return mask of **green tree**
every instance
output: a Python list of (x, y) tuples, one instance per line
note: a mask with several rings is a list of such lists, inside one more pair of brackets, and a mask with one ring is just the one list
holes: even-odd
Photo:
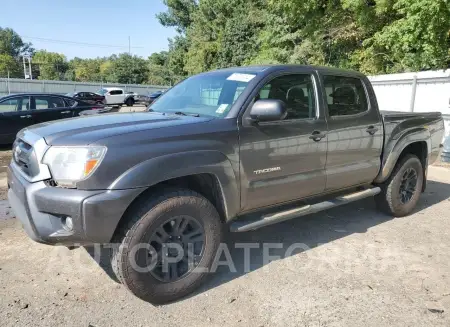
[(111, 69), (116, 77), (118, 83), (138, 84), (142, 84), (147, 80), (148, 74), (148, 66), (146, 60), (137, 56), (133, 56), (127, 53), (122, 53), (118, 57), (111, 61), (112, 63)]
[(9, 74), (11, 77), (12, 72), (11, 70), (13, 69), (16, 64), (16, 62), (14, 58), (8, 54), (0, 54), (0, 77), (7, 77)]
[[(13, 30), (9, 28), (0, 28), (0, 54), (2, 58), (3, 65), (7, 65), (6, 70), (6, 74), (8, 70), (11, 77), (23, 77), (22, 62), (22, 57), (25, 55), (31, 56), (34, 51), (31, 44), (24, 42), (18, 34)], [(13, 61), (10, 61), (12, 57)]]
[(329, 0), (296, 0), (290, 1), (270, 0), (268, 8), (268, 23), (260, 34), (261, 50), (253, 56), (252, 63), (270, 62), (314, 64), (356, 69), (373, 74), (448, 67), (450, 38), (450, 9), (448, 0), (387, 0), (379, 1), (343, 0), (339, 1)]
[(65, 56), (61, 54), (52, 52), (48, 52), (45, 50), (38, 50), (34, 55), (31, 62), (39, 67), (39, 79), (44, 80), (59, 80), (64, 79), (65, 73), (68, 68), (68, 64)]
[(192, 23), (193, 18), (191, 17), (196, 10), (198, 5), (196, 0), (163, 0), (164, 4), (169, 8), (166, 12), (160, 13), (157, 16), (158, 19), (163, 26), (171, 27), (175, 27), (179, 33), (183, 33)]
[(103, 80), (100, 70), (100, 65), (106, 60), (102, 58), (86, 59), (74, 58), (68, 65), (74, 70), (75, 76), (75, 81), (83, 81), (85, 82), (90, 81), (94, 82), (99, 82)]

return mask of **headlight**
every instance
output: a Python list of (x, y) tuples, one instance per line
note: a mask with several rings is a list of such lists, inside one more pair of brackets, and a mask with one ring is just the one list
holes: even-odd
[(55, 146), (49, 148), (45, 154), (42, 162), (48, 165), (54, 180), (60, 185), (70, 187), (75, 187), (77, 182), (87, 178), (91, 175), (100, 164), (106, 152), (106, 147), (100, 146), (76, 147), (63, 147)]

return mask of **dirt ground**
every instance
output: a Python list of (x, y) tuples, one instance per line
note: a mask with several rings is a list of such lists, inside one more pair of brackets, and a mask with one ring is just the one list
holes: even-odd
[(6, 199), (7, 195), (6, 173), (6, 169), (11, 159), (11, 152), (10, 147), (6, 146), (0, 146), (0, 201)]
[[(248, 233), (230, 235), (229, 243), (236, 273), (223, 268), (201, 289), (191, 296), (172, 304), (156, 307), (137, 299), (111, 278), (107, 267), (101, 268), (84, 248), (70, 251), (62, 247), (54, 247), (37, 244), (28, 239), (18, 222), (13, 218), (6, 201), (0, 202), (0, 319), (2, 326), (226, 326), (450, 326), (450, 237), (448, 223), (450, 208), (450, 169), (432, 166), (429, 172), (428, 189), (422, 196), (416, 212), (409, 217), (394, 219), (376, 212), (372, 198), (322, 213), (297, 219)], [(236, 242), (284, 243), (282, 249), (271, 249), (271, 255), (281, 255), (279, 259), (268, 263), (262, 261), (263, 247), (252, 250), (250, 272), (245, 270), (242, 251), (233, 248)], [(287, 247), (299, 242), (304, 250), (286, 256)]]
[[(63, 247), (54, 247), (37, 244), (28, 238), (13, 215), (6, 200), (0, 201), (0, 326), (211, 326), (375, 326), (450, 326), (450, 231), (449, 227), (450, 207), (450, 169), (443, 167), (430, 167), (428, 189), (422, 194), (418, 207), (410, 217), (393, 219), (376, 211), (372, 198), (328, 211), (275, 225), (253, 232), (229, 235), (229, 244), (236, 273), (223, 266), (205, 286), (192, 295), (173, 304), (157, 307), (137, 299), (114, 280), (108, 266), (94, 261), (95, 251), (82, 248), (71, 251)], [(235, 248), (235, 243), (272, 243), (270, 254), (279, 258), (270, 262), (263, 262), (263, 245), (251, 251), (251, 263), (249, 271), (245, 268), (242, 250)], [(5, 167), (10, 159), (10, 151), (0, 151), (0, 194), (4, 200), (6, 193)], [(288, 248), (297, 242), (298, 250), (288, 254)], [(281, 248), (274, 248), (276, 243), (282, 243)]]

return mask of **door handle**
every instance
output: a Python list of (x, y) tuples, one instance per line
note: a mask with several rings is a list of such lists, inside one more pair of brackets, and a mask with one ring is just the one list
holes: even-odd
[(311, 139), (317, 142), (321, 140), (321, 139), (326, 137), (326, 134), (319, 131), (315, 131), (308, 137)]
[(20, 116), (20, 118), (30, 118), (33, 116), (29, 115), (24, 115)]
[(378, 128), (373, 126), (369, 126), (366, 130), (366, 132), (370, 134), (370, 135), (374, 135), (378, 130)]
[(65, 114), (70, 113), (70, 111), (62, 111), (61, 114)]

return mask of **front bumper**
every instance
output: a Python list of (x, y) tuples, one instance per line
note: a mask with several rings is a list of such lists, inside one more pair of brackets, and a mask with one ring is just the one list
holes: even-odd
[[(104, 190), (88, 191), (72, 189), (66, 189), (48, 186), (44, 181), (30, 183), (10, 166), (7, 171), (8, 183), (8, 197), (11, 207), (17, 218), (19, 218), (26, 232), (33, 241), (47, 244), (72, 246), (77, 245), (91, 245), (97, 243), (108, 243), (111, 239), (117, 225), (128, 206), (143, 190), (142, 188), (122, 190)], [(68, 230), (64, 222), (67, 217), (71, 217), (73, 222), (73, 228)]]

